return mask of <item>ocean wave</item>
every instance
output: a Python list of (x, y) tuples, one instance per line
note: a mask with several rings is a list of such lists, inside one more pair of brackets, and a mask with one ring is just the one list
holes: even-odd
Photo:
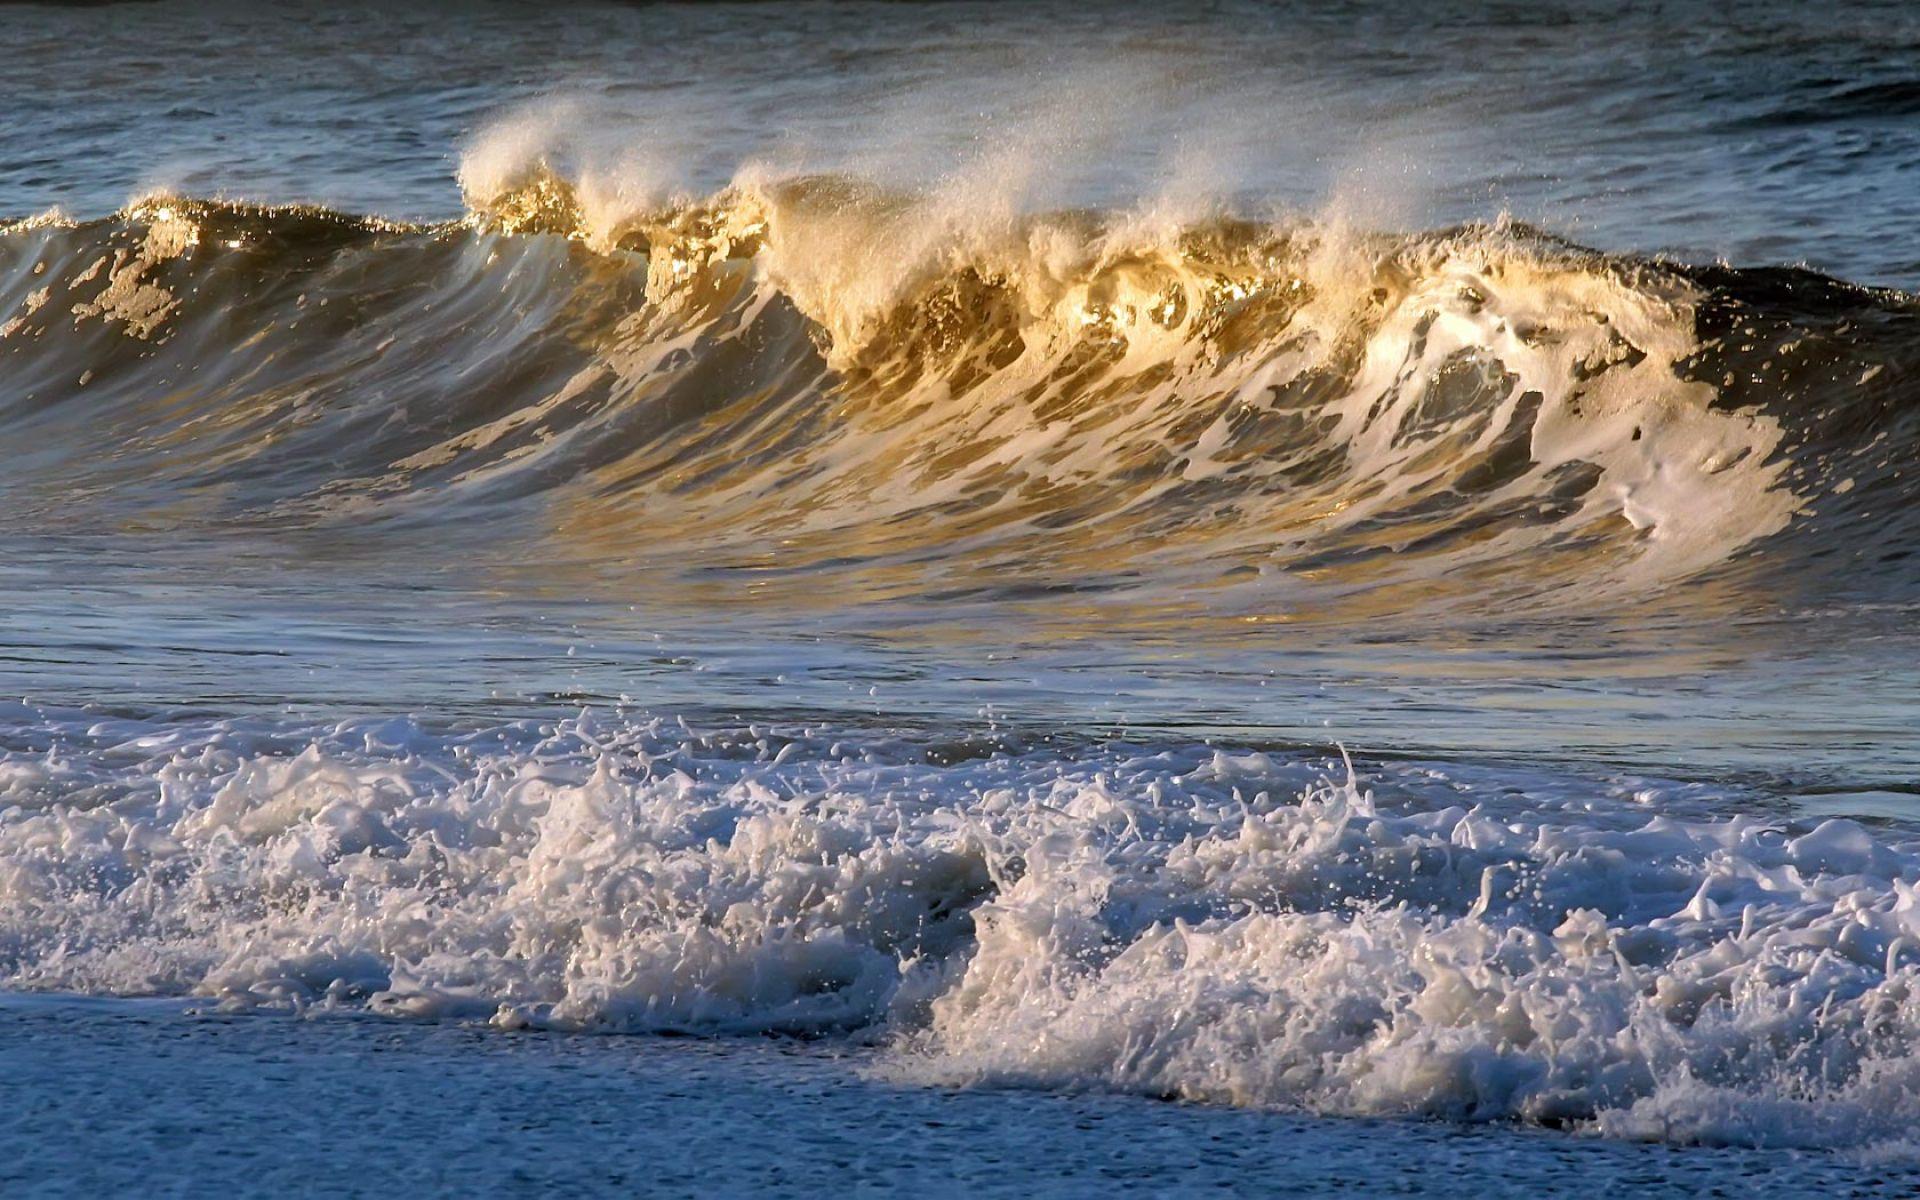
[(1705, 786), (1415, 762), (1345, 766), (1336, 759), (1199, 746), (952, 744), (835, 729), (719, 727), (606, 715), (448, 730), (400, 719), (313, 727), (253, 721), (145, 721), (23, 710), (0, 766), (0, 972), (10, 989), (200, 996), (226, 1009), (365, 1010), (390, 1016), (483, 1018), (503, 1028), (859, 1035), (883, 1046), (885, 1073), (914, 1080), (1119, 1089), (1190, 1100), (1330, 1113), (1528, 1121), (1679, 1141), (1897, 1147), (1915, 1119), (1920, 927), (1912, 885), (1920, 845), (1908, 828), (1772, 818)]
[(748, 179), (714, 196), (649, 205), (593, 198), (537, 164), (469, 180), (472, 216), (452, 225), (408, 226), (329, 213), (154, 197), (105, 222), (32, 221), (0, 231), (0, 423), (32, 450), (0, 472), (12, 523), (335, 526), (380, 522), (537, 531), (550, 554), (617, 560), (669, 546), (682, 567), (796, 575), (834, 569), (918, 595), (992, 595), (1007, 585), (1160, 590), (1170, 602), (1259, 603), (1335, 617), (1494, 604), (1549, 609), (1631, 599), (1707, 573), (1826, 562), (1847, 587), (1901, 574), (1914, 531), (1901, 459), (1912, 438), (1916, 308), (1909, 299), (1789, 270), (1737, 271), (1599, 256), (1511, 222), (1411, 235), (1366, 234), (1343, 225), (1138, 212), (1023, 215), (836, 178)]

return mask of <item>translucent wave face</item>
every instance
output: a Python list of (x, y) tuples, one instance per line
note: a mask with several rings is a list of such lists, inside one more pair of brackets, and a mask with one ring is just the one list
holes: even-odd
[[(404, 228), (323, 214), (156, 199), (107, 224), (18, 230), (4, 347), (23, 363), (12, 402), (74, 423), (16, 489), (153, 509), (304, 526), (485, 511), (484, 533), (557, 538), (564, 558), (618, 563), (666, 546), (696, 569), (757, 570), (770, 588), (827, 568), (872, 595), (975, 594), (1016, 570), (1029, 582), (1230, 613), (1365, 618), (1488, 597), (1545, 608), (1641, 594), (1717, 567), (1784, 528), (1806, 499), (1788, 476), (1782, 415), (1718, 406), (1695, 331), (1700, 292), (1684, 277), (1643, 264), (1610, 262), (1505, 226), (1405, 237), (1354, 234), (1337, 224), (1265, 224), (1142, 213), (1022, 217), (832, 177), (744, 184), (708, 199), (600, 221), (572, 183), (538, 171), (477, 202), (473, 227)], [(113, 453), (91, 453), (105, 423)], [(148, 401), (186, 383), (176, 404)]]
[(825, 730), (711, 729), (619, 717), (441, 732), (402, 720), (314, 728), (245, 722), (144, 723), (18, 712), (56, 751), (17, 747), (0, 758), (0, 979), (15, 988), (202, 995), (227, 1006), (363, 1006), (384, 1014), (486, 1016), (499, 1024), (618, 1030), (866, 1032), (890, 1045), (886, 1070), (915, 1079), (1105, 1086), (1243, 1105), (1582, 1123), (1637, 1136), (1851, 1146), (1903, 1136), (1912, 1119), (1920, 929), (1910, 885), (1920, 850), (1908, 834), (1840, 821), (1791, 826), (1726, 811), (1752, 802), (1697, 786), (1411, 764), (1370, 766), (1353, 780), (1339, 762), (1196, 748), (1072, 750), (901, 740)]

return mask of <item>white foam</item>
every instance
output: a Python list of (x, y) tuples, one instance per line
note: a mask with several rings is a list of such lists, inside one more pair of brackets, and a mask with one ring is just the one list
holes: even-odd
[(1702, 789), (1465, 767), (1376, 767), (1379, 795), (1303, 760), (1185, 748), (1052, 752), (933, 766), (908, 742), (596, 720), (441, 735), (401, 721), (301, 731), (240, 723), (72, 726), (54, 718), (60, 751), (6, 756), (0, 828), (0, 976), (12, 988), (203, 995), (231, 1007), (354, 1005), (397, 1016), (487, 1017), (504, 1026), (711, 1031), (864, 1029), (892, 1040), (889, 1072), (917, 1080), (1127, 1089), (1214, 1102), (1348, 1113), (1571, 1122), (1621, 1137), (1891, 1147), (1920, 1112), (1910, 1051), (1920, 1030), (1919, 844), (1841, 820), (1798, 831), (1719, 811)]

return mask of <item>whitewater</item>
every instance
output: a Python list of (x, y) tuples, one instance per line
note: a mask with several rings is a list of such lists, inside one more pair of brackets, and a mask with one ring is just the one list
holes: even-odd
[[(21, 117), (0, 140), (0, 1060), (8, 1109), (0, 1185), (59, 1194), (138, 1186), (808, 1194), (824, 1189), (1290, 1194), (1899, 1193), (1920, 1178), (1920, 704), (1914, 390), (1920, 350), (1911, 158), (1920, 26), (1899, 6), (1843, 5), (1829, 19), (1326, 4), (1204, 10), (842, 6), (541, 9), (494, 2), (419, 10), (141, 5), (9, 10), (0, 31), (27, 51), (0, 91)], [(429, 1134), (345, 1115), (377, 1092)]]

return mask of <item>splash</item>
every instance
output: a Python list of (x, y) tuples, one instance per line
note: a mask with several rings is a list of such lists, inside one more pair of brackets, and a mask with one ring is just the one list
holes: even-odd
[[(1014, 215), (840, 178), (746, 180), (708, 198), (590, 218), (581, 191), (535, 165), (496, 174), (466, 223), (415, 228), (324, 213), (153, 199), (106, 223), (37, 225), (8, 233), (5, 418), (47, 448), (8, 473), (19, 517), (136, 518), (318, 527), (484, 513), (492, 535), (530, 527), (582, 560), (632, 560), (637, 546), (670, 547), (685, 569), (796, 578), (838, 569), (850, 589), (986, 595), (1009, 573), (1094, 592), (1158, 589), (1158, 604), (1339, 618), (1499, 602), (1547, 610), (1632, 598), (1740, 562), (1819, 508), (1864, 507), (1842, 469), (1887, 476), (1892, 444), (1858, 441), (1843, 460), (1792, 393), (1836, 364), (1807, 362), (1784, 395), (1732, 395), (1822, 340), (1819, 327), (1742, 311), (1744, 296), (1674, 267), (1598, 256), (1506, 222), (1411, 236), (1360, 233), (1341, 223), (1272, 223), (1156, 212)], [(1908, 366), (1850, 343), (1872, 404), (1897, 395)], [(1772, 319), (1783, 327), (1760, 345), (1710, 324)]]
[(11, 988), (200, 996), (225, 1008), (363, 1009), (392, 1016), (485, 1018), (502, 1027), (695, 1032), (859, 1033), (886, 1046), (885, 1073), (918, 1080), (1118, 1089), (1227, 1104), (1331, 1113), (1528, 1121), (1679, 1141), (1897, 1147), (1914, 1120), (1920, 929), (1911, 878), (1920, 848), (1905, 830), (1724, 815), (1726, 798), (1703, 786), (1409, 763), (1345, 767), (1308, 757), (1199, 748), (950, 746), (828, 729), (717, 728), (604, 716), (446, 732), (405, 720), (316, 727), (239, 721), (149, 723), (23, 712), (53, 743), (0, 759), (0, 976)]

